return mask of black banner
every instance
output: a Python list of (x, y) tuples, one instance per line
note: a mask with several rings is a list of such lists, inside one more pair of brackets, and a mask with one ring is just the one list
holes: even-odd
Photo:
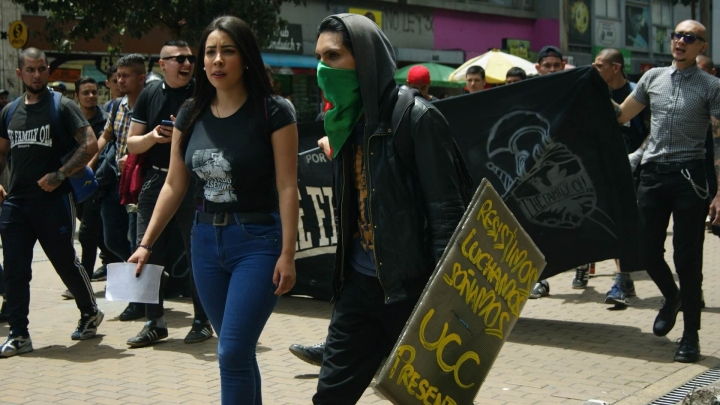
[[(332, 291), (331, 287), (335, 248), (337, 241), (334, 219), (332, 180), (332, 168), (330, 163), (320, 150), (298, 157), (298, 183), (300, 207), (296, 253), (297, 284), (290, 294), (297, 295), (307, 295), (321, 299), (332, 299)], [(298, 123), (300, 151), (307, 151), (317, 147), (317, 140), (324, 136), (323, 122)]]
[[(434, 103), (448, 121), (477, 185), (484, 178), (488, 179), (546, 258), (547, 264), (542, 279), (587, 263), (619, 258), (624, 271), (641, 270), (638, 255), (638, 216), (633, 183), (624, 143), (610, 103), (608, 87), (596, 71), (590, 67), (583, 67), (477, 93), (448, 99)], [(297, 257), (298, 291), (328, 287), (329, 292), (333, 262), (331, 245), (336, 242), (332, 217), (331, 166), (319, 152), (299, 157), (299, 178), (301, 215)], [(299, 124), (301, 151), (313, 148), (323, 133), (322, 123)]]
[(638, 214), (633, 182), (624, 142), (611, 105), (608, 86), (594, 69), (588, 66), (532, 79), (482, 92), (444, 100), (435, 104), (447, 119), (477, 185), (483, 177), (489, 180), (546, 258), (547, 264), (542, 279), (587, 263), (618, 258), (624, 271), (640, 270), (638, 255)]

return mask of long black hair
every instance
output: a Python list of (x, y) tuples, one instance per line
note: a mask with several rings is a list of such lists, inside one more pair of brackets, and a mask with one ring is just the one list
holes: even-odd
[[(205, 49), (208, 36), (215, 30), (221, 30), (231, 38), (241, 54), (245, 69), (243, 79), (248, 96), (246, 104), (254, 109), (254, 116), (265, 116), (265, 100), (272, 95), (269, 79), (266, 73), (257, 40), (249, 25), (239, 18), (234, 16), (221, 16), (212, 21), (203, 32), (198, 47), (199, 59), (204, 60)], [(191, 131), (196, 121), (200, 116), (211, 104), (216, 95), (216, 90), (207, 77), (205, 70), (196, 68), (195, 73), (196, 86), (193, 98), (186, 102), (190, 110), (190, 114), (182, 133), (180, 144), (180, 150), (184, 154), (187, 148)]]

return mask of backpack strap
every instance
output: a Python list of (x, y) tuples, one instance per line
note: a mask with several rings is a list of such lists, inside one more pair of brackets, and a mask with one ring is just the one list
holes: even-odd
[(12, 101), (8, 109), (5, 119), (5, 129), (8, 130), (11, 118), (18, 106), (20, 101), (24, 98), (23, 97), (19, 97)]
[(113, 135), (117, 140), (118, 138), (114, 131), (114, 126), (116, 117), (119, 110), (120, 104), (124, 97), (119, 97), (114, 100), (113, 103), (109, 119), (111, 122), (111, 126), (113, 129)]
[(67, 139), (67, 135), (62, 124), (59, 111), (62, 98), (62, 94), (51, 90), (49, 90), (53, 96), (53, 100), (50, 104), (51, 126), (51, 132), (53, 135), (53, 139), (57, 139), (63, 146), (63, 155), (73, 149), (74, 147), (71, 142)]
[(412, 135), (410, 127), (410, 115), (406, 112), (413, 107), (415, 103), (415, 98), (419, 96), (419, 92), (414, 89), (401, 89), (398, 93), (398, 99), (393, 110), (391, 118), (391, 127), (393, 131), (393, 140), (396, 154), (403, 165), (408, 168), (414, 168), (413, 162), (414, 154)]

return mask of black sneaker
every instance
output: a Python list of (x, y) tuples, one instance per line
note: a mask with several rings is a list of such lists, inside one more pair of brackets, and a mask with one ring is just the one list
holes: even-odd
[(104, 314), (102, 310), (98, 309), (96, 313), (91, 315), (83, 314), (78, 322), (78, 326), (71, 336), (71, 340), (84, 340), (89, 339), (95, 337), (97, 333), (97, 329), (102, 322), (104, 318)]
[(674, 361), (678, 362), (687, 363), (694, 363), (698, 361), (700, 356), (700, 352), (699, 337), (693, 337), (683, 336), (678, 342), (679, 346), (674, 357)]
[(119, 316), (119, 321), (127, 321), (139, 319), (145, 317), (145, 304), (130, 303), (125, 309)]
[(209, 321), (203, 322), (199, 320), (194, 320), (191, 329), (184, 339), (184, 343), (189, 344), (202, 342), (212, 337), (213, 335), (213, 330)]
[(139, 332), (137, 336), (128, 339), (127, 344), (132, 347), (143, 347), (151, 344), (157, 341), (168, 337), (168, 328), (161, 328), (156, 326), (156, 321), (150, 319), (145, 325), (141, 331)]
[(319, 343), (312, 346), (306, 346), (294, 344), (289, 347), (289, 351), (297, 357), (302, 360), (312, 365), (318, 366), (322, 365), (325, 342)]
[(529, 295), (529, 299), (540, 299), (538, 298), (549, 296), (550, 287), (548, 280), (540, 280), (535, 286)]
[(107, 269), (106, 265), (101, 265), (103, 266), (98, 267), (92, 275), (91, 277), (91, 281), (106, 281), (107, 279)]
[(29, 336), (8, 336), (7, 340), (0, 346), (0, 357), (11, 357), (20, 354), (31, 352), (33, 351), (32, 342)]
[(576, 275), (572, 283), (572, 289), (584, 289), (588, 286), (589, 278), (589, 271), (590, 265), (584, 265), (586, 266), (576, 267)]
[(663, 305), (656, 318), (653, 327), (653, 333), (657, 336), (665, 336), (672, 330), (675, 324), (677, 315), (681, 306), (681, 300), (679, 294), (674, 301), (663, 300)]

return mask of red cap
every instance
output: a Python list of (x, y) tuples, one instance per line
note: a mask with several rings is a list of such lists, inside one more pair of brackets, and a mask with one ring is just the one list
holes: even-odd
[(407, 82), (411, 84), (421, 85), (430, 84), (431, 80), (430, 78), (430, 74), (429, 70), (425, 67), (421, 65), (414, 66), (408, 71)]

